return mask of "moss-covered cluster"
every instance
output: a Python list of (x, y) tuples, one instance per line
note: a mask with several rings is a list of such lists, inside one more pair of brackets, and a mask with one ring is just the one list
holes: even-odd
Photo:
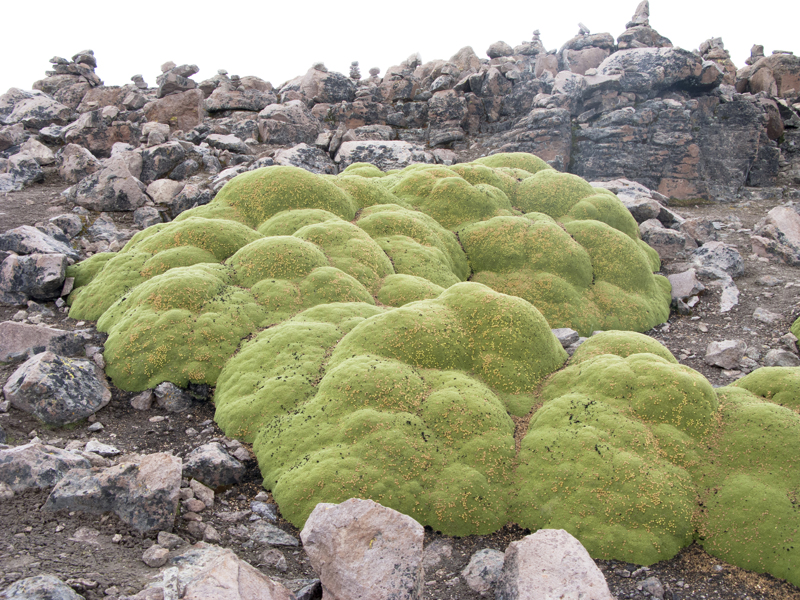
[(511, 521), (530, 528), (557, 527), (569, 530), (596, 556), (647, 564), (668, 557), (695, 539), (725, 560), (799, 581), (797, 555), (800, 434), (799, 370), (757, 371), (734, 386), (715, 391), (701, 375), (680, 365), (662, 345), (638, 333), (610, 330), (589, 339), (569, 361), (549, 328), (569, 326), (586, 335), (598, 329), (644, 331), (667, 318), (670, 296), (655, 253), (640, 241), (635, 223), (616, 197), (573, 176), (555, 172), (532, 154), (502, 154), (451, 167), (421, 164), (387, 174), (368, 164), (354, 164), (338, 176), (317, 176), (291, 167), (269, 167), (234, 178), (213, 201), (136, 235), (119, 254), (100, 254), (71, 268), (77, 288), (70, 298), (72, 317), (98, 320), (98, 328), (109, 333), (105, 355), (108, 373), (122, 389), (142, 390), (162, 382), (215, 384), (216, 419), (225, 432), (253, 444), (265, 480), (287, 519), (300, 526), (317, 502), (367, 496), (451, 535), (488, 533)]

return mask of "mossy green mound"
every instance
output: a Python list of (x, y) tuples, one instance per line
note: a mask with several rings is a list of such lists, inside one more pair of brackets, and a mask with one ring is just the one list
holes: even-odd
[(380, 303), (387, 306), (396, 307), (402, 306), (411, 302), (436, 298), (443, 292), (443, 288), (422, 277), (401, 274), (387, 276), (376, 297)]
[(182, 221), (156, 225), (138, 233), (126, 244), (122, 251), (116, 254), (99, 254), (75, 266), (76, 285), (75, 292), (70, 296), (71, 316), (77, 319), (99, 319), (108, 308), (130, 290), (153, 277), (161, 274), (172, 268), (191, 266), (199, 263), (218, 263), (225, 260), (245, 245), (262, 236), (239, 222), (214, 219), (189, 218)]
[(781, 405), (796, 411), (800, 411), (800, 367), (789, 368), (783, 367), (765, 367), (756, 370), (738, 380), (730, 385), (745, 389), (775, 404)]
[(232, 206), (245, 218), (248, 225), (255, 228), (277, 213), (287, 209), (300, 208), (322, 209), (348, 220), (353, 218), (357, 208), (352, 198), (330, 181), (299, 168), (293, 167), (274, 166), (259, 169), (239, 175), (227, 183), (214, 198), (213, 206)]
[(669, 350), (655, 339), (635, 332), (616, 331), (604, 331), (592, 336), (579, 346), (570, 359), (570, 364), (574, 365), (604, 354), (611, 354), (626, 358), (633, 354), (647, 353), (654, 354), (667, 361), (673, 363), (678, 362)]
[[(800, 416), (796, 410), (776, 404), (742, 386), (719, 389), (721, 427), (717, 433), (708, 459), (697, 477), (702, 483), (702, 519), (699, 541), (709, 553), (743, 568), (769, 573), (788, 580), (796, 585), (800, 584), (800, 461)], [(778, 382), (785, 383), (797, 378), (796, 369), (787, 369), (782, 377), (776, 369), (757, 369), (746, 385), (760, 385), (766, 377), (775, 377), (776, 383), (768, 386), (774, 397), (783, 392)]]
[(459, 237), (469, 258), (474, 280), (506, 293), (524, 298), (539, 308), (547, 317), (552, 327), (571, 327), (585, 336), (596, 330), (632, 328), (643, 332), (669, 317), (670, 288), (666, 278), (653, 274), (651, 260), (636, 241), (618, 229), (596, 220), (572, 220), (563, 229), (553, 218), (541, 213), (529, 213), (521, 217), (498, 217), (469, 225), (459, 230)]
[(649, 353), (624, 356), (602, 354), (566, 368), (553, 376), (542, 391), (543, 406), (533, 416), (522, 441), (517, 472), (517, 500), (513, 509), (517, 523), (528, 528), (560, 527), (577, 536), (594, 557), (624, 558), (640, 564), (649, 564), (672, 556), (694, 539), (693, 517), (697, 492), (690, 470), (701, 458), (704, 444), (716, 427), (717, 400), (712, 386), (697, 372)]
[[(337, 177), (321, 177), (289, 167), (268, 168), (234, 179), (211, 203), (136, 235), (117, 255), (101, 255), (69, 268), (78, 285), (71, 299), (73, 316), (99, 317), (98, 328), (109, 333), (105, 355), (108, 373), (122, 389), (143, 390), (164, 381), (216, 385), (217, 420), (228, 434), (253, 442), (264, 477), (287, 518), (300, 527), (316, 502), (368, 496), (449, 534), (489, 533), (511, 521), (527, 527), (562, 527), (574, 533), (596, 556), (647, 564), (668, 557), (695, 539), (727, 560), (798, 581), (792, 535), (800, 526), (795, 511), (798, 398), (796, 369), (756, 372), (717, 394), (702, 376), (678, 364), (668, 351), (647, 337), (609, 330), (590, 339), (560, 372), (566, 356), (549, 327), (568, 326), (587, 334), (598, 329), (646, 330), (667, 318), (670, 299), (667, 280), (654, 274), (658, 257), (642, 243), (616, 198), (525, 156), (496, 155), (476, 163), (454, 167), (418, 165), (384, 174), (371, 166), (357, 165)], [(730, 507), (748, 508), (746, 520)]]
[[(324, 372), (312, 399), (308, 387), (294, 394), (310, 398), (295, 412), (275, 417), (258, 432), (254, 446), (266, 480), (291, 521), (302, 523), (322, 497), (339, 501), (356, 492), (403, 511), (428, 524), (456, 535), (493, 531), (507, 519), (507, 500), (503, 490), (509, 484), (514, 450), (514, 423), (508, 413), (523, 414), (533, 405), (535, 384), (565, 361), (566, 355), (539, 313), (523, 299), (505, 296), (473, 282), (451, 286), (436, 299), (420, 301), (370, 317), (355, 326), (334, 346), (323, 370), (315, 362), (310, 369), (316, 376)], [(271, 353), (290, 356), (299, 351), (285, 345), (293, 339), (288, 336), (283, 346), (269, 348)], [(326, 343), (313, 341), (317, 358), (325, 354)], [(221, 377), (217, 394), (230, 394)], [(253, 407), (242, 420), (246, 427), (253, 418)], [(264, 333), (265, 340), (278, 334)]]
[(522, 170), (534, 174), (540, 171), (553, 169), (544, 160), (532, 154), (518, 152), (516, 153), (500, 153), (477, 159), (472, 162), (494, 168), (506, 168)]
[(419, 276), (438, 286), (446, 287), (465, 280), (469, 275), (469, 267), (466, 256), (454, 233), (445, 229), (432, 218), (423, 213), (406, 209), (396, 205), (378, 205), (362, 211), (356, 223), (377, 242), (392, 262), (395, 273)]

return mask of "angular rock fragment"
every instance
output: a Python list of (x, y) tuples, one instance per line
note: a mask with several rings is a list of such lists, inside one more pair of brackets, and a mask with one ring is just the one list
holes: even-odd
[(543, 529), (521, 540), (510, 544), (505, 553), (505, 563), (502, 576), (497, 585), (496, 600), (530, 600), (555, 597), (583, 598), (587, 600), (613, 600), (603, 575), (580, 542), (564, 530)]
[(6, 449), (0, 449), (0, 481), (8, 485), (15, 492), (22, 492), (29, 489), (44, 489), (52, 487), (56, 484), (72, 469), (86, 469), (91, 466), (90, 462), (85, 458), (75, 453), (37, 442), (31, 442), (27, 444)]
[(246, 468), (238, 460), (234, 458), (217, 442), (211, 442), (195, 449), (187, 456), (184, 466), (184, 475), (198, 480), (212, 489), (239, 484), (241, 482)]
[(55, 425), (61, 425), (78, 421), (96, 412), (111, 400), (111, 392), (102, 372), (93, 361), (63, 357), (48, 351), (34, 356), (21, 365), (9, 378), (3, 389), (4, 397), (16, 408), (32, 414), (45, 423)]
[(324, 594), (333, 598), (379, 597), (383, 598), (416, 599), (420, 597), (423, 580), (422, 563), (424, 529), (414, 519), (372, 501), (354, 498), (337, 505), (324, 503), (318, 504), (308, 519), (301, 533), (301, 538), (312, 565), (321, 580)]
[(44, 506), (44, 510), (79, 510), (95, 514), (110, 511), (115, 512), (121, 520), (141, 532), (159, 530), (168, 531), (172, 529), (178, 504), (181, 475), (181, 459), (166, 453), (157, 453), (142, 456), (133, 462), (128, 462), (106, 468), (74, 469), (67, 474), (53, 490)]

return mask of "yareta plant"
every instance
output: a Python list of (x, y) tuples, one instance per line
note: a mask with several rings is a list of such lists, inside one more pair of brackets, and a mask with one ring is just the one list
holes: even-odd
[[(658, 274), (659, 256), (640, 240), (637, 225), (617, 197), (572, 175), (558, 173), (533, 155), (499, 154), (456, 166), (418, 165), (386, 173), (367, 163), (352, 165), (337, 176), (318, 176), (293, 167), (267, 167), (235, 177), (211, 202), (138, 234), (117, 254), (100, 254), (72, 267), (71, 317), (98, 320), (98, 328), (109, 333), (105, 354), (108, 375), (124, 390), (140, 391), (164, 381), (215, 385), (216, 420), (228, 435), (253, 444), (265, 482), (287, 519), (300, 527), (316, 504), (366, 496), (450, 535), (485, 534), (513, 521), (526, 528), (562, 527), (580, 539), (593, 556), (647, 564), (670, 557), (694, 540), (727, 561), (800, 583), (800, 508), (800, 369), (761, 369), (729, 387), (715, 390), (702, 375), (678, 363), (665, 347), (641, 334), (669, 317), (669, 283)], [(568, 326), (590, 337), (569, 360), (550, 329)]]

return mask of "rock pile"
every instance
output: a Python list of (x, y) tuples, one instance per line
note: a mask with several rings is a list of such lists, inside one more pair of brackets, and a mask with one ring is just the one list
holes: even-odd
[[(751, 186), (771, 195), (783, 193), (779, 186), (800, 182), (800, 64), (793, 54), (781, 51), (767, 57), (757, 45), (747, 65), (737, 71), (720, 38), (710, 38), (692, 53), (675, 47), (651, 27), (648, 0), (641, 2), (621, 36), (583, 31), (556, 51), (546, 51), (536, 30), (531, 40), (514, 47), (501, 41), (491, 45), (484, 60), (467, 46), (447, 60), (424, 62), (416, 54), (380, 75), (374, 68), (364, 80), (355, 62), (348, 76), (328, 71), (322, 62), (277, 89), (258, 77), (229, 76), (225, 70), (198, 85), (192, 78), (198, 66), (165, 63), (152, 90), (138, 74), (127, 87), (104, 87), (94, 73), (96, 61), (92, 51), (79, 52), (70, 60), (54, 57), (54, 70), (34, 85), (34, 92), (11, 89), (0, 101), (0, 190), (18, 189), (40, 179), (51, 152), (61, 164), (68, 161), (63, 149), (73, 143), (87, 149), (98, 159), (108, 158), (115, 143), (131, 144), (133, 151), (173, 142), (182, 146), (171, 151), (153, 177), (179, 180), (214, 175), (227, 168), (261, 166), (278, 151), (302, 143), (319, 149), (313, 158), (291, 160), (319, 173), (336, 173), (348, 164), (336, 158), (343, 141), (398, 141), (413, 145), (415, 154), (436, 149), (454, 153), (452, 158), (435, 157), (442, 162), (477, 153), (524, 151), (539, 155), (555, 167), (591, 179), (629, 178), (674, 199), (710, 198), (727, 202)], [(108, 194), (110, 210), (135, 210), (147, 194), (128, 189)], [(115, 204), (113, 196), (132, 194), (132, 198)], [(78, 169), (64, 175), (70, 182), (82, 172)], [(133, 167), (129, 174), (148, 186)]]

